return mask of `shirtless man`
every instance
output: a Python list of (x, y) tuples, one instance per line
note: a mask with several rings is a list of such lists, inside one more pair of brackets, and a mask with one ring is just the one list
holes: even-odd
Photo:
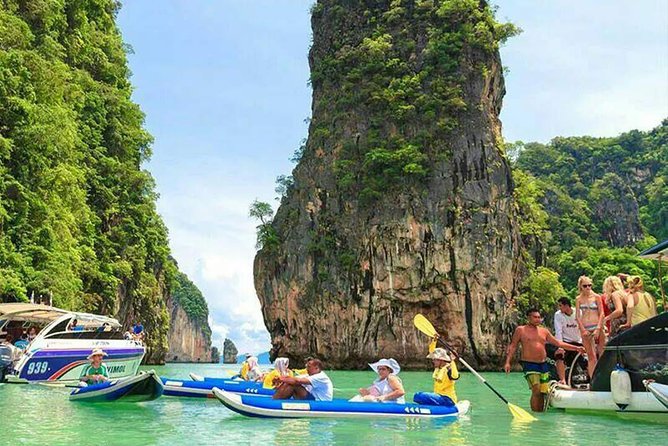
[(522, 345), (521, 364), (532, 393), (530, 401), (532, 410), (538, 412), (544, 411), (544, 394), (548, 393), (549, 369), (546, 360), (547, 355), (545, 347), (546, 342), (566, 350), (584, 352), (584, 348), (572, 345), (558, 340), (545, 328), (540, 326), (542, 318), (538, 309), (532, 308), (526, 312), (528, 324), (517, 327), (513, 335), (512, 340), (509, 346), (504, 367), (505, 372), (509, 373), (511, 369), (511, 361), (515, 354), (518, 343)]

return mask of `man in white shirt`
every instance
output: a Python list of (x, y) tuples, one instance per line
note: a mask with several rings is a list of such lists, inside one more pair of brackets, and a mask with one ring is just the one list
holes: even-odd
[[(560, 341), (575, 345), (582, 345), (581, 337), (577, 322), (575, 318), (575, 313), (571, 306), (570, 301), (568, 297), (563, 297), (558, 300), (559, 310), (555, 313), (554, 318), (555, 338)], [(566, 384), (565, 371), (565, 360), (571, 365), (578, 352), (570, 351), (566, 352), (563, 348), (558, 348), (554, 355), (556, 362), (556, 368), (560, 383)]]
[(331, 401), (333, 397), (333, 386), (331, 381), (327, 375), (322, 371), (323, 365), (319, 359), (309, 358), (306, 363), (307, 375), (300, 375), (295, 377), (287, 376), (282, 376), (278, 379), (282, 382), (279, 384), (273, 397), (275, 399), (288, 399), (292, 398), (302, 400)]

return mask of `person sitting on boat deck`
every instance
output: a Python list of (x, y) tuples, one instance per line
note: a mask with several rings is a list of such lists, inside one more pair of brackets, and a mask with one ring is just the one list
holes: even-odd
[(556, 339), (547, 328), (541, 327), (542, 318), (538, 309), (530, 308), (526, 313), (528, 323), (516, 328), (509, 346), (504, 367), (504, 372), (509, 373), (511, 369), (511, 361), (514, 356), (519, 343), (522, 348), (521, 358), (520, 362), (523, 368), (524, 374), (532, 393), (530, 401), (532, 410), (539, 412), (544, 411), (544, 394), (548, 393), (550, 375), (546, 359), (547, 355), (545, 346), (546, 342), (569, 351), (585, 352), (584, 347), (572, 345)]
[(294, 376), (292, 372), (289, 368), (289, 359), (284, 357), (277, 357), (274, 362), (274, 369), (263, 375), (262, 379), (263, 381), (263, 388), (274, 389), (280, 381), (279, 378), (281, 376)]
[[(556, 339), (576, 346), (582, 346), (582, 341), (575, 315), (568, 297), (561, 297), (558, 301), (559, 310), (555, 312), (554, 318), (555, 336)], [(562, 348), (558, 348), (554, 353), (555, 365), (560, 383), (566, 384), (565, 364), (572, 364), (577, 354), (575, 351), (567, 351)]]
[(417, 392), (414, 396), (413, 401), (418, 404), (445, 406), (454, 406), (457, 402), (457, 398), (455, 390), (455, 381), (459, 379), (459, 373), (455, 362), (448, 352), (442, 348), (436, 348), (436, 343), (439, 335), (435, 335), (429, 347), (429, 353), (426, 358), (431, 359), (434, 367), (434, 371), (432, 375), (434, 382), (433, 392)]
[(610, 338), (617, 336), (627, 324), (627, 318), (626, 311), (629, 297), (625, 290), (619, 275), (607, 277), (604, 281), (603, 288), (608, 303), (608, 307), (611, 311), (608, 315), (604, 317), (604, 323), (610, 325), (609, 334)]
[(15, 347), (21, 350), (25, 350), (29, 344), (27, 337), (28, 337), (26, 332), (24, 332), (19, 340), (15, 341), (14, 344)]
[(241, 364), (240, 372), (239, 373), (239, 377), (244, 380), (248, 380), (247, 376), (249, 368), (248, 359), (253, 355), (249, 353), (245, 353), (245, 359)]
[(80, 378), (80, 385), (86, 386), (106, 382), (109, 378), (107, 367), (102, 361), (103, 357), (108, 355), (101, 349), (95, 348), (88, 357), (90, 364), (86, 366)]
[(294, 377), (286, 376), (279, 377), (280, 383), (273, 396), (274, 399), (288, 399), (292, 398), (300, 400), (332, 401), (333, 396), (333, 386), (331, 380), (323, 370), (323, 364), (319, 359), (313, 358), (309, 358), (306, 362), (307, 375), (299, 375)]
[(76, 319), (72, 319), (72, 320), (67, 326), (66, 330), (69, 331), (83, 331), (84, 327), (78, 325), (78, 320)]
[(629, 295), (627, 307), (627, 324), (622, 328), (629, 328), (657, 315), (657, 311), (655, 299), (648, 293), (644, 291), (643, 282), (641, 276), (632, 276), (627, 279), (627, 284), (629, 288)]
[(21, 354), (21, 350), (14, 345), (12, 341), (13, 341), (13, 336), (10, 334), (6, 334), (5, 338), (0, 344), (9, 347), (9, 348), (11, 352), (11, 357), (12, 361), (15, 361), (20, 358)]
[(375, 380), (369, 388), (359, 388), (359, 394), (364, 397), (364, 401), (393, 402), (401, 404), (405, 404), (405, 393), (401, 379), (397, 376), (400, 371), (400, 367), (397, 361), (392, 358), (387, 359), (383, 358), (376, 362), (368, 364), (378, 375), (378, 379)]
[(247, 359), (248, 366), (248, 370), (246, 375), (247, 381), (259, 381), (262, 377), (262, 373), (259, 367), (258, 362), (258, 357), (252, 356)]
[(132, 329), (132, 333), (135, 340), (139, 341), (143, 341), (145, 336), (144, 327), (139, 320), (133, 325)]
[(33, 341), (37, 335), (37, 330), (35, 326), (31, 326), (28, 331), (28, 335), (27, 339), (29, 343)]

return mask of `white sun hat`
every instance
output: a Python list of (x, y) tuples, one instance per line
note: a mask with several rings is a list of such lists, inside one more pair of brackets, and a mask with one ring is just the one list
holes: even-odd
[(105, 356), (107, 356), (107, 352), (106, 354), (102, 349), (98, 348), (95, 348), (87, 358), (87, 359), (91, 359), (93, 356), (100, 355), (104, 357)]
[(435, 348), (433, 352), (428, 355), (427, 354), (427, 358), (432, 359), (443, 360), (448, 362), (452, 361), (450, 356), (446, 350), (442, 348)]
[(400, 370), (400, 366), (396, 360), (392, 358), (387, 359), (383, 358), (378, 361), (374, 363), (369, 363), (369, 366), (378, 374), (378, 367), (381, 366), (389, 367), (392, 371), (391, 375), (392, 374), (396, 374), (395, 375), (399, 374)]

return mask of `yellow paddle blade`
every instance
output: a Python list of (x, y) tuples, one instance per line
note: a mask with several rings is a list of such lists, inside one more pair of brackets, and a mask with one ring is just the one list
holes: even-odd
[(434, 337), (437, 333), (435, 329), (431, 323), (426, 318), (426, 317), (421, 314), (416, 314), (414, 318), (414, 323), (415, 327), (423, 333), (430, 337)]
[(537, 421), (537, 419), (529, 413), (520, 407), (515, 405), (509, 402), (507, 405), (511, 413), (516, 421), (527, 422)]

